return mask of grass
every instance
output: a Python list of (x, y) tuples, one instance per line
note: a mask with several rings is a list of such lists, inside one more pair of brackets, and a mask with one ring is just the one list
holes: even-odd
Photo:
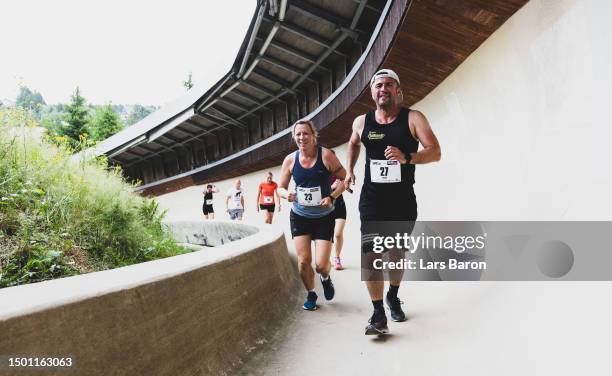
[(109, 169), (104, 158), (76, 158), (67, 147), (57, 147), (38, 135), (35, 121), (23, 110), (0, 108), (0, 288), (88, 272), (113, 268), (189, 252), (190, 251), (175, 244), (170, 233), (161, 223), (164, 213), (160, 211), (156, 202), (132, 193), (134, 186), (124, 180), (119, 169)]

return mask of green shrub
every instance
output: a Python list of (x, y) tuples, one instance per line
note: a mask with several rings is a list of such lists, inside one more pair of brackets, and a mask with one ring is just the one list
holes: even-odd
[(32, 125), (36, 123), (23, 112), (15, 109), (0, 109), (0, 287), (34, 282), (91, 271), (107, 269), (184, 253), (189, 251), (176, 245), (169, 232), (161, 223), (164, 215), (154, 200), (141, 197), (133, 193), (134, 186), (126, 182), (117, 168), (108, 169), (106, 158), (88, 158), (72, 155), (70, 148), (50, 144)]

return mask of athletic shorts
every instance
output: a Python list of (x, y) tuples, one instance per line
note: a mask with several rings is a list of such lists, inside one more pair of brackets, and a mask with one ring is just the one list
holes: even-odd
[(259, 206), (260, 210), (267, 210), (268, 212), (273, 213), (275, 209), (275, 204), (267, 205), (260, 204)]
[(335, 220), (336, 219), (346, 219), (347, 215), (345, 202), (341, 195), (335, 202), (334, 205), (335, 208), (332, 214)]
[(202, 209), (204, 215), (207, 215), (211, 213), (214, 213), (213, 205), (209, 205), (203, 204)]
[(242, 220), (244, 209), (229, 209), (229, 211), (228, 212), (231, 220), (237, 220), (235, 219)]
[(373, 251), (374, 243), (373, 241), (374, 237), (395, 237), (398, 233), (403, 235), (404, 233), (411, 234), (414, 228), (417, 217), (416, 211), (415, 211), (406, 215), (402, 215), (398, 217), (383, 217), (361, 216), (361, 248), (363, 253), (368, 253)]
[(297, 236), (310, 235), (312, 240), (320, 239), (319, 240), (333, 241), (335, 224), (335, 220), (332, 213), (320, 218), (309, 218), (301, 216), (291, 211), (290, 216), (290, 223), (292, 238)]

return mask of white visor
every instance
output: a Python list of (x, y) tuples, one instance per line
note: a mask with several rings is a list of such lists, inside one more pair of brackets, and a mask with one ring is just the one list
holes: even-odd
[(398, 87), (400, 85), (400, 81), (398, 76), (393, 70), (389, 69), (382, 69), (375, 73), (371, 79), (370, 86), (372, 86), (376, 80), (376, 79), (385, 77), (389, 77), (394, 79), (398, 83)]

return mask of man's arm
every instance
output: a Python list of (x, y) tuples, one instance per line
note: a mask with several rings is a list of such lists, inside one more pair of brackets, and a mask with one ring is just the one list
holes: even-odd
[(361, 145), (361, 134), (363, 130), (365, 122), (365, 115), (361, 115), (356, 118), (353, 122), (352, 128), (352, 132), (348, 143), (347, 156), (347, 171), (344, 184), (346, 189), (350, 189), (350, 185), (355, 184), (354, 168), (356, 163), (359, 156)]
[(409, 163), (414, 164), (422, 164), (439, 161), (441, 157), (440, 147), (436, 137), (433, 132), (426, 118), (421, 112), (415, 110), (410, 112), (409, 117), (409, 130), (414, 137), (423, 145), (423, 149), (417, 152), (406, 155), (398, 148), (394, 146), (388, 146), (385, 150), (385, 157), (390, 160), (396, 160), (403, 164)]
[(433, 132), (427, 118), (419, 111), (414, 110), (409, 112), (409, 124), (414, 130), (414, 134), (423, 147), (424, 148), (416, 153), (411, 153), (410, 164), (424, 164), (439, 161), (441, 158), (441, 149), (437, 138)]
[(259, 205), (261, 193), (261, 183), (258, 189), (258, 192), (256, 200), (256, 211), (259, 212), (260, 208), (259, 210)]

